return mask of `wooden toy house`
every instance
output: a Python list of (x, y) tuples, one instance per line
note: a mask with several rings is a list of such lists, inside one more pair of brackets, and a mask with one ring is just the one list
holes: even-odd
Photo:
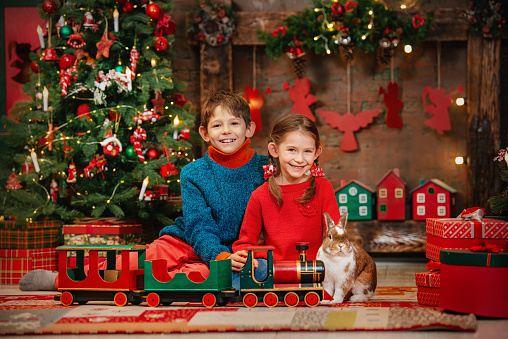
[(374, 204), (373, 196), (375, 191), (366, 185), (357, 180), (354, 179), (346, 183), (345, 180), (341, 181), (341, 186), (335, 190), (335, 194), (341, 215), (345, 212), (349, 213), (348, 220), (369, 220), (373, 219), (373, 202)]
[(394, 168), (396, 169), (389, 170), (377, 184), (377, 220), (405, 220), (406, 216), (405, 214), (406, 196), (405, 190), (406, 182), (400, 178), (399, 168)]
[(457, 191), (452, 187), (446, 184), (442, 181), (438, 179), (432, 179), (426, 182), (422, 180), (420, 181), (420, 185), (411, 191), (412, 198), (413, 218), (415, 220), (426, 220), (426, 218), (450, 218), (451, 214), (451, 209), (454, 204), (455, 195)]

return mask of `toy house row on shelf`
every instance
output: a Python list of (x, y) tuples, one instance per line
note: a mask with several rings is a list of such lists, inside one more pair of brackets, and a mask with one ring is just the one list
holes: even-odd
[[(404, 220), (408, 219), (406, 215), (406, 183), (400, 176), (399, 169), (392, 169), (387, 172), (377, 184), (376, 191), (354, 178), (348, 182), (342, 181), (340, 187), (335, 190), (335, 194), (341, 214), (345, 212), (349, 214), (348, 220)], [(410, 192), (412, 203), (412, 220), (424, 220), (428, 218), (449, 218), (454, 204), (455, 189), (438, 179), (431, 179), (426, 182), (422, 180), (419, 185)]]

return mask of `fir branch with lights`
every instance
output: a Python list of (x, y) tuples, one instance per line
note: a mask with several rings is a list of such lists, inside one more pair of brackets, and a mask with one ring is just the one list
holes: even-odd
[[(292, 15), (283, 20), (284, 25), (271, 33), (258, 31), (259, 38), (266, 43), (266, 54), (274, 59), (293, 48), (292, 44), (295, 40), (302, 43), (302, 48), (308, 51), (312, 51), (316, 54), (326, 54), (339, 53), (342, 45), (353, 45), (360, 51), (371, 53), (376, 51), (379, 46), (386, 47), (396, 47), (400, 44), (417, 45), (424, 41), (427, 32), (431, 21), (431, 14), (426, 18), (406, 13), (406, 19), (401, 18), (403, 14), (388, 8), (380, 2), (372, 0), (359, 0), (355, 2), (342, 0), (314, 0), (313, 7), (304, 9), (300, 15)], [(285, 35), (277, 33), (284, 29)]]
[[(493, 213), (503, 216), (508, 216), (508, 185), (503, 189), (503, 191), (501, 194), (493, 196), (487, 200)], [(494, 159), (494, 161), (499, 161), (500, 178), (502, 181), (508, 184), (508, 147), (504, 149), (499, 150), (498, 155)]]
[(498, 37), (501, 33), (507, 22), (506, 18), (508, 14), (508, 6), (506, 2), (490, 0), (487, 1), (483, 0), (475, 0), (470, 1), (469, 8), (464, 12), (464, 16), (469, 27), (469, 32), (476, 35), (480, 35), (487, 38)]

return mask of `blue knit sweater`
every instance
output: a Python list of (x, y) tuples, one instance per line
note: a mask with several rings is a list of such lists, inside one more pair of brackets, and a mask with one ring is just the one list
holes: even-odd
[(185, 166), (181, 173), (181, 188), (183, 204), (183, 217), (177, 217), (175, 225), (167, 226), (161, 230), (160, 235), (168, 234), (179, 237), (193, 247), (195, 254), (202, 258), (207, 264), (221, 253), (226, 252), (232, 253), (232, 245), (238, 238), (246, 207), (252, 192), (264, 182), (262, 165), (268, 164), (267, 156), (262, 156), (255, 153), (248, 163), (238, 168), (233, 169), (225, 167), (212, 160), (207, 152), (205, 156)]

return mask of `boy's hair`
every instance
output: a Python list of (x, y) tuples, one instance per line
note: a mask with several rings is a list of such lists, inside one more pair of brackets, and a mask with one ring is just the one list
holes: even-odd
[(234, 116), (238, 118), (242, 118), (248, 127), (251, 122), (251, 118), (250, 107), (246, 100), (238, 93), (230, 92), (222, 90), (216, 90), (218, 91), (209, 92), (202, 108), (200, 127), (201, 125), (206, 129), (210, 120), (212, 117), (216, 108), (220, 106)]
[[(321, 145), (320, 136), (317, 127), (313, 121), (303, 115), (290, 113), (280, 116), (276, 121), (272, 129), (268, 142), (269, 143), (273, 142), (277, 146), (284, 141), (288, 133), (298, 131), (300, 131), (312, 137), (315, 141), (315, 145), (316, 151)], [(269, 176), (269, 187), (270, 191), (276, 199), (280, 208), (283, 202), (282, 194), (278, 185), (275, 180), (276, 176), (280, 175), (280, 169), (279, 169), (274, 176)], [(303, 204), (312, 200), (316, 193), (316, 179), (313, 175), (309, 180), (309, 186), (301, 198), (296, 201)], [(279, 158), (274, 158), (269, 154), (269, 162), (276, 167), (280, 168)], [(314, 162), (318, 167), (319, 157)]]

